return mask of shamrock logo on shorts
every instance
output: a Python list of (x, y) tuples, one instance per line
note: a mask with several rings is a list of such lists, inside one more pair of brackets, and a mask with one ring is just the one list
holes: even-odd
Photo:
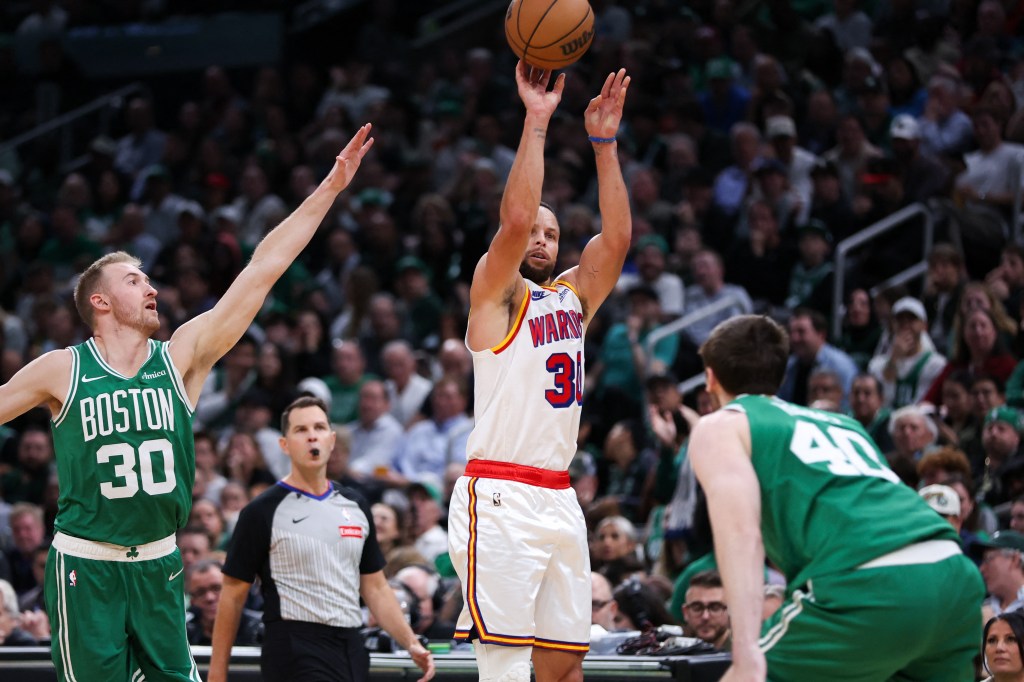
[(126, 552), (126, 557), (131, 559), (135, 559), (139, 556), (139, 552), (137, 551), (137, 547), (132, 546), (128, 552)]

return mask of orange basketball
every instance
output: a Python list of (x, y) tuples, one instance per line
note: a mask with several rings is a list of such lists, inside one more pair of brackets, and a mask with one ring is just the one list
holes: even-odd
[(594, 14), (587, 0), (512, 0), (506, 13), (505, 30), (507, 40), (513, 51), (528, 64), (548, 70), (563, 68), (577, 61), (589, 48), (594, 36)]

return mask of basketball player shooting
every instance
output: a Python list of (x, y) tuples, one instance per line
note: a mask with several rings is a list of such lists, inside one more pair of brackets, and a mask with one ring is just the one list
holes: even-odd
[(46, 604), (53, 632), (52, 657), (58, 679), (123, 682), (137, 678), (165, 682), (202, 682), (186, 639), (183, 565), (174, 535), (189, 519), (195, 470), (192, 414), (205, 380), (215, 363), (236, 344), (256, 315), (273, 285), (311, 239), (338, 195), (349, 184), (373, 141), (365, 124), (340, 153), (332, 170), (315, 191), (259, 244), (249, 262), (213, 309), (181, 325), (166, 344), (150, 338), (158, 329), (157, 293), (136, 258), (122, 252), (105, 255), (82, 273), (75, 291), (76, 307), (94, 335), (85, 343), (41, 355), (0, 387), (0, 425), (41, 404), (50, 410), (60, 489), (55, 535), (46, 566)]
[(481, 680), (529, 682), (531, 657), (538, 682), (583, 680), (582, 660), (590, 644), (590, 570), (584, 518), (566, 472), (576, 447), (584, 387), (584, 333), (590, 319), (615, 286), (630, 244), (631, 218), (615, 140), (630, 79), (624, 69), (609, 75), (585, 112), (585, 127), (596, 156), (602, 230), (585, 248), (578, 264), (551, 282), (559, 247), (559, 223), (552, 209), (541, 203), (544, 171), (544, 143), (550, 119), (559, 103), (566, 76), (560, 74), (549, 91), (551, 72), (532, 68), (520, 60), (516, 72), (517, 90), (526, 110), (523, 133), (500, 206), (500, 227), (474, 273), (466, 344), (473, 354), (476, 382), (475, 427), (469, 438), (467, 472), (457, 483), (449, 512), (449, 549), (462, 582), (465, 604), (456, 629), (456, 638), (473, 641)]

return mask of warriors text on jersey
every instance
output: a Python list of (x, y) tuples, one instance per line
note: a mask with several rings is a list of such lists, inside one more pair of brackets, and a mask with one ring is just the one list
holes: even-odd
[(752, 461), (761, 489), (761, 525), (766, 554), (786, 576), (790, 586), (801, 586), (809, 579), (850, 570), (900, 548), (927, 540), (958, 540), (953, 527), (926, 505), (914, 490), (900, 482), (861, 425), (850, 417), (801, 407), (776, 398), (744, 394), (723, 408), (746, 413), (750, 428)]
[(92, 339), (69, 349), (72, 355), (72, 374), (66, 401), (52, 424), (60, 490), (55, 530), (80, 538), (126, 546), (139, 545), (167, 537), (185, 524), (190, 512), (195, 471), (192, 411), (181, 377), (172, 363), (167, 343), (149, 340), (149, 356), (134, 378), (121, 375), (106, 363)]
[(501, 344), (490, 349), (473, 352), (475, 379), (475, 427), (468, 440), (467, 458), (507, 462), (560, 471), (566, 470), (576, 450), (584, 386), (584, 318), (580, 298), (572, 286), (560, 279), (551, 286), (542, 286), (526, 280), (527, 290), (511, 330)]

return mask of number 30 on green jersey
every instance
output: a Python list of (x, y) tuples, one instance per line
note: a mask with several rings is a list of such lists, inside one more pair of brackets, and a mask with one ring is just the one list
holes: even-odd
[[(167, 439), (144, 440), (136, 449), (127, 443), (113, 443), (104, 445), (98, 449), (96, 455), (98, 463), (103, 464), (115, 459), (113, 474), (125, 481), (119, 485), (107, 481), (100, 484), (101, 495), (109, 499), (119, 499), (133, 497), (141, 487), (148, 495), (159, 495), (168, 493), (174, 490), (176, 486), (172, 445)], [(154, 475), (154, 461), (158, 456), (161, 463), (157, 466), (163, 469), (162, 481), (157, 481)], [(136, 462), (141, 470), (136, 472)]]

